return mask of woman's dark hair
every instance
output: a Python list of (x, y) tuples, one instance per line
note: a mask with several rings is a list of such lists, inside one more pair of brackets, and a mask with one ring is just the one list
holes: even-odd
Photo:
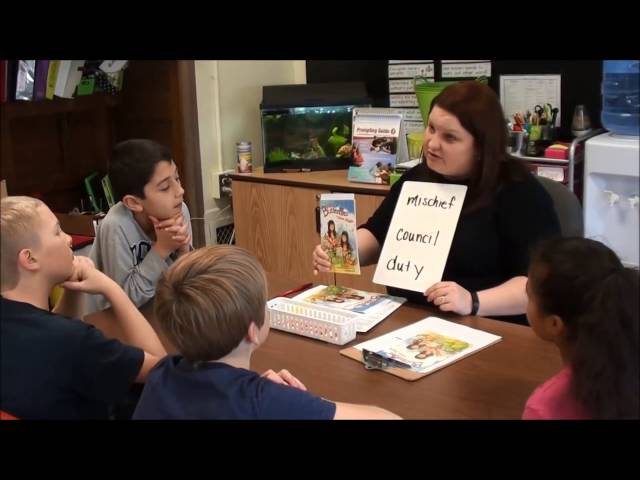
[(346, 244), (348, 251), (352, 252), (352, 248), (349, 241), (349, 236), (347, 232), (345, 231), (344, 230), (341, 234), (340, 239), (340, 245), (341, 247), (345, 245), (345, 242), (343, 242), (342, 237), (343, 236), (347, 237), (346, 238)]
[[(333, 220), (329, 220), (327, 226), (327, 234), (335, 238), (337, 235), (335, 226), (335, 222)], [(332, 225), (334, 226), (333, 230), (332, 231), (329, 227)]]
[(466, 212), (488, 204), (499, 186), (507, 181), (524, 179), (528, 172), (522, 161), (514, 158), (506, 153), (508, 133), (504, 114), (499, 100), (495, 92), (488, 86), (477, 81), (464, 81), (450, 85), (434, 98), (430, 108), (438, 107), (456, 116), (462, 127), (473, 136), (477, 158), (470, 176), (464, 208)]
[(614, 252), (600, 242), (577, 237), (573, 238), (558, 238), (542, 241), (533, 252), (529, 274), (530, 288), (544, 313), (558, 315), (566, 326), (572, 372), (572, 389), (577, 401), (596, 419), (640, 418), (639, 351), (639, 313), (640, 307), (638, 270), (624, 267)]

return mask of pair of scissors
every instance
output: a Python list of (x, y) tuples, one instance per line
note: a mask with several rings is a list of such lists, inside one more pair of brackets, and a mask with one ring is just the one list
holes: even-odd
[(543, 107), (540, 105), (535, 105), (534, 109), (534, 113), (540, 118), (542, 118), (544, 111), (544, 107)]

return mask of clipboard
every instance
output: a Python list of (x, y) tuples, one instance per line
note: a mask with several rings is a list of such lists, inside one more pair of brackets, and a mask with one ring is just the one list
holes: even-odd
[[(424, 377), (476, 353), (502, 340), (500, 336), (436, 317), (428, 317), (378, 337), (361, 343), (355, 346), (341, 350), (340, 354), (364, 364), (365, 368), (378, 369), (408, 381), (414, 381)], [(397, 359), (409, 358), (403, 355), (393, 358), (373, 352), (387, 351), (393, 344), (397, 354), (398, 342), (405, 348), (422, 353), (423, 351), (428, 354), (412, 365), (417, 368), (412, 370), (412, 366)], [(445, 357), (431, 364), (421, 365), (424, 359), (429, 358), (434, 350)], [(418, 367), (423, 371), (415, 371)]]
[[(392, 366), (382, 367), (377, 369), (396, 376), (408, 381), (415, 381), (428, 375), (433, 372), (420, 373), (405, 369)], [(366, 365), (363, 356), (363, 352), (354, 347), (350, 347), (339, 351), (340, 354), (357, 361)]]

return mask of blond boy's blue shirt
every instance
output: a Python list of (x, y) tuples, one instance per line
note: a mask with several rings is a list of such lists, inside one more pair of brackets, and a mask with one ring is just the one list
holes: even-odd
[[(126, 208), (121, 201), (111, 208), (106, 216), (100, 223), (96, 237), (90, 255), (97, 268), (118, 283), (136, 306), (141, 307), (155, 296), (155, 289), (160, 276), (177, 258), (175, 253), (164, 259), (159, 256), (151, 248), (154, 243), (138, 224), (130, 210)], [(92, 295), (89, 299), (87, 313), (105, 309), (111, 305), (100, 295)], [(182, 213), (191, 233), (190, 214), (187, 205), (182, 203)]]
[(36, 307), (27, 303), (0, 298), (0, 408), (21, 419), (106, 419), (109, 412), (109, 405), (125, 399), (127, 394), (142, 366), (144, 359), (144, 350), (105, 337), (98, 329), (81, 321), (64, 317)]

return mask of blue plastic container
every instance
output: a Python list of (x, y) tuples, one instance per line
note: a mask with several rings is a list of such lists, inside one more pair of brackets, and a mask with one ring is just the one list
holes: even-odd
[(603, 126), (615, 134), (639, 136), (640, 99), (640, 60), (620, 60), (610, 61), (604, 60), (603, 65), (603, 80), (602, 87), (603, 105), (601, 119)]

